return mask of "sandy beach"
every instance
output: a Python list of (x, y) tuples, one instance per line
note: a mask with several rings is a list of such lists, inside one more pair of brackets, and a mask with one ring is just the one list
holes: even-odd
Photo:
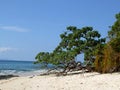
[(4, 79), (5, 80), (0, 80), (0, 90), (120, 90), (120, 73), (106, 74), (100, 74), (95, 72), (93, 73), (77, 74), (73, 75), (61, 76), (50, 75), (42, 76), (38, 76), (30, 77), (32, 76), (22, 77), (14, 77), (6, 80)]

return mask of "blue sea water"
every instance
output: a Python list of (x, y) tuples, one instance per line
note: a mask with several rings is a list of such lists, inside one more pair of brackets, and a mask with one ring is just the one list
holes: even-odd
[(0, 60), (0, 75), (9, 75), (10, 74), (22, 76), (27, 75), (39, 74), (45, 72), (46, 70), (47, 69), (42, 69), (40, 64), (33, 64), (33, 61), (20, 61), (6, 60)]

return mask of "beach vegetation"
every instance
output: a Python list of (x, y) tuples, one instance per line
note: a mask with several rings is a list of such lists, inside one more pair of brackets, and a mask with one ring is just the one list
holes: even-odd
[(103, 49), (101, 51), (99, 48), (99, 53), (96, 54), (96, 58), (95, 63), (94, 62), (97, 71), (103, 73), (115, 72), (120, 71), (120, 13), (116, 14), (116, 20), (114, 24), (110, 27), (110, 31), (108, 33), (108, 39), (109, 39), (105, 46), (101, 48)]
[[(93, 27), (88, 26), (80, 28), (79, 28), (75, 26), (71, 26), (67, 27), (65, 32), (61, 34), (60, 35), (61, 41), (58, 45), (51, 53), (47, 52), (41, 52), (37, 54), (35, 58), (36, 60), (35, 64), (36, 63), (43, 63), (47, 66), (49, 64), (55, 65), (57, 67), (63, 67), (65, 72), (69, 67), (69, 70), (74, 67), (79, 66), (79, 69), (82, 69), (83, 67), (81, 68), (82, 65), (80, 61), (79, 65), (77, 62), (76, 64), (76, 57), (81, 54), (84, 54), (84, 66), (91, 71), (93, 70), (91, 70), (94, 66), (94, 70), (101, 73), (106, 73), (111, 72), (120, 71), (120, 13), (119, 13), (117, 14), (116, 15), (116, 19), (115, 23), (111, 26), (110, 25), (110, 29), (108, 32), (108, 36), (105, 38), (101, 38), (101, 34), (96, 30), (93, 29)], [(107, 42), (106, 40), (107, 38)]]
[(61, 66), (66, 69), (67, 68), (70, 66), (66, 67), (68, 64), (68, 63), (72, 61), (77, 61), (75, 60), (77, 56), (77, 55), (85, 53), (84, 54), (84, 59), (86, 63), (86, 67), (87, 65), (92, 66), (95, 59), (95, 53), (96, 47), (97, 49), (99, 45), (100, 47), (100, 45), (105, 43), (105, 38), (100, 38), (101, 36), (98, 31), (92, 29), (94, 28), (90, 27), (84, 27), (80, 29), (74, 26), (69, 26), (64, 33), (60, 34), (61, 41), (58, 46), (54, 49), (52, 53), (46, 52), (42, 52), (38, 53), (35, 59), (38, 60), (34, 63), (42, 63), (44, 62), (46, 64), (50, 64), (48, 63), (55, 65), (59, 67)]

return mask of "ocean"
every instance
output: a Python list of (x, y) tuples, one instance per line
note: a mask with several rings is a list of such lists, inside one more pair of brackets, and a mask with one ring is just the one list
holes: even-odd
[(47, 71), (47, 69), (45, 68), (40, 67), (43, 65), (39, 64), (34, 64), (34, 62), (32, 61), (20, 61), (6, 60), (0, 60), (0, 75), (12, 75), (10, 74), (14, 75), (25, 76), (31, 75), (35, 75), (43, 73)]

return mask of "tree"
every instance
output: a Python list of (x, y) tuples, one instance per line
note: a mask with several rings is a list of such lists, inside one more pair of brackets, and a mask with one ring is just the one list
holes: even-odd
[(94, 28), (90, 27), (84, 27), (80, 29), (74, 26), (69, 26), (68, 28), (67, 26), (67, 31), (66, 31), (62, 34), (60, 35), (61, 39), (61, 42), (59, 44), (52, 53), (48, 53), (47, 51), (47, 53), (41, 52), (36, 56), (37, 62), (43, 62), (48, 64), (49, 63), (54, 64), (52, 65), (56, 65), (58, 66), (62, 64), (64, 66), (69, 62), (72, 60), (75, 60), (75, 57), (79, 54), (84, 53), (85, 57), (85, 61), (89, 62), (89, 64), (94, 62), (95, 58), (95, 54), (94, 50), (98, 47), (97, 46), (105, 42), (105, 39), (104, 38), (100, 38), (101, 35), (98, 33), (99, 32), (92, 29)]
[(41, 63), (45, 65), (46, 67), (47, 65), (50, 61), (48, 60), (50, 60), (50, 56), (49, 52), (40, 52), (40, 54), (39, 52), (35, 58), (37, 61), (33, 63), (37, 64), (35, 63)]
[(120, 13), (116, 14), (116, 20), (114, 24), (112, 25), (110, 29), (111, 29), (108, 33), (109, 40), (104, 47), (100, 48), (98, 53), (96, 55), (97, 59), (96, 57), (95, 64), (96, 69), (98, 72), (105, 73), (119, 71), (120, 71)]

